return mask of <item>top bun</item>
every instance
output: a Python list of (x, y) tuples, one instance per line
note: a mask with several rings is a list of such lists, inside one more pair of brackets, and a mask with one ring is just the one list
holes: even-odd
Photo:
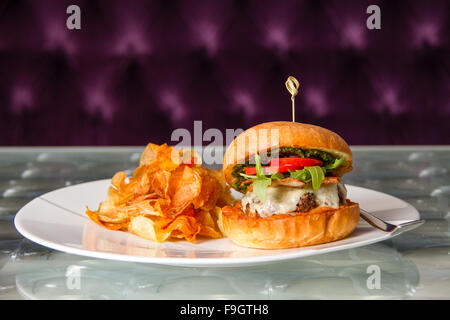
[(226, 151), (224, 156), (223, 169), (224, 176), (227, 182), (232, 186), (234, 178), (232, 175), (232, 170), (235, 165), (239, 163), (243, 163), (247, 158), (257, 153), (260, 153), (273, 148), (284, 147), (290, 147), (306, 149), (315, 149), (327, 152), (338, 158), (344, 157), (345, 163), (335, 171), (336, 175), (340, 176), (347, 172), (352, 170), (352, 153), (347, 143), (337, 134), (327, 129), (313, 125), (294, 122), (282, 121), (276, 122), (267, 122), (251, 127), (239, 135), (229, 146)]

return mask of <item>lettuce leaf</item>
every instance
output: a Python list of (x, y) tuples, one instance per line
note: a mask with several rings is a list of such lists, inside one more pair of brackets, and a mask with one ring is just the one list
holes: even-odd
[(307, 183), (311, 182), (313, 189), (314, 190), (315, 190), (319, 189), (325, 177), (325, 175), (326, 169), (322, 167), (318, 166), (309, 166), (311, 167), (306, 167), (302, 170), (290, 171), (290, 177), (300, 180), (306, 183)]
[(324, 171), (322, 167), (316, 166), (312, 166), (310, 167), (306, 167), (302, 170), (307, 170), (311, 176), (311, 181), (312, 185), (314, 191), (315, 190), (319, 189), (325, 177)]
[(271, 185), (272, 182), (270, 178), (266, 177), (264, 178), (258, 178), (254, 180), (253, 185), (253, 191), (260, 201), (263, 203), (265, 202), (267, 193), (267, 187)]
[(282, 179), (283, 175), (279, 173), (274, 173), (269, 177), (264, 175), (264, 172), (262, 167), (260, 158), (258, 154), (256, 154), (255, 157), (256, 176), (248, 175), (241, 173), (240, 175), (248, 179), (253, 179), (253, 191), (258, 198), (261, 202), (265, 202), (267, 193), (267, 187), (271, 185), (272, 180), (278, 179)]
[(344, 160), (345, 160), (344, 157), (339, 158), (341, 159), (335, 159), (335, 161), (334, 162), (329, 164), (324, 167), (326, 170), (327, 171), (331, 171), (336, 168), (343, 164)]
[(297, 170), (295, 171), (289, 170), (290, 173), (290, 177), (300, 180), (306, 183), (310, 182), (311, 180), (311, 175), (309, 171), (307, 170), (301, 169), (303, 170)]
[(281, 173), (278, 172), (273, 174), (269, 177), (273, 180), (277, 180), (285, 178), (283, 177), (285, 176)]

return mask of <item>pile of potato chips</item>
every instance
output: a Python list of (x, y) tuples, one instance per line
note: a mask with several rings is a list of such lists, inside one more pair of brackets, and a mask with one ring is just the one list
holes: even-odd
[(217, 225), (217, 219), (223, 206), (232, 204), (234, 201), (220, 171), (202, 168), (200, 156), (192, 150), (180, 150), (164, 145), (148, 144), (141, 157), (139, 166), (134, 172), (132, 177), (127, 177), (125, 172), (117, 172), (112, 179), (107, 198), (100, 203), (98, 211), (92, 211), (87, 209), (86, 213), (93, 221), (111, 230), (127, 231), (143, 238), (159, 242), (171, 239), (185, 239), (193, 243), (198, 235), (213, 238), (220, 238), (222, 235)]

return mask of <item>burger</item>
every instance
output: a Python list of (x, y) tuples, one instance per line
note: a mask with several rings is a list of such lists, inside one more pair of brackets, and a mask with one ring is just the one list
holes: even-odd
[(228, 147), (224, 155), (223, 170), (224, 178), (230, 186), (243, 194), (242, 199), (232, 206), (225, 206), (219, 219), (219, 225), (223, 233), (236, 244), (245, 247), (267, 249), (280, 249), (316, 245), (343, 239), (353, 232), (359, 222), (359, 206), (347, 198), (347, 190), (341, 179), (344, 174), (352, 170), (352, 153), (348, 145), (338, 134), (318, 126), (293, 122), (269, 122), (257, 125), (241, 133)]

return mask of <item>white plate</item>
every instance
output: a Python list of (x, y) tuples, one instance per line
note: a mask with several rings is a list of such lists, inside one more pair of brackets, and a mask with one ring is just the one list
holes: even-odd
[[(106, 179), (63, 188), (43, 195), (31, 201), (18, 212), (15, 218), (15, 226), (22, 235), (35, 242), (50, 248), (73, 254), (105, 259), (184, 266), (224, 267), (229, 266), (250, 265), (280, 261), (341, 250), (362, 246), (381, 241), (392, 237), (392, 234), (377, 230), (361, 220), (353, 233), (345, 239), (321, 245), (300, 248), (276, 250), (267, 250), (243, 248), (235, 245), (227, 238), (198, 240), (193, 244), (186, 241), (176, 241), (157, 243), (143, 239), (126, 232), (108, 230), (96, 224), (85, 215), (86, 206), (96, 211), (100, 202), (105, 199), (110, 180)], [(379, 192), (355, 186), (347, 185), (349, 199), (359, 203), (361, 207), (382, 219), (395, 224), (420, 219), (419, 214), (415, 208), (398, 198)]]

